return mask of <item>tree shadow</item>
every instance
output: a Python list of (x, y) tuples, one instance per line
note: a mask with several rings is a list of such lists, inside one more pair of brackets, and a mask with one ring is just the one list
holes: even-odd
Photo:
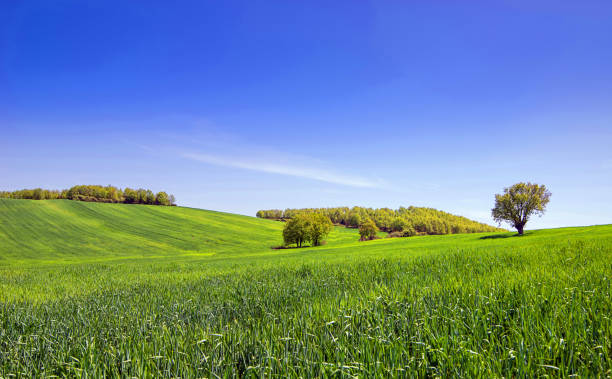
[(271, 246), (271, 249), (275, 250), (294, 249), (301, 249), (309, 247), (313, 247), (310, 245), (303, 245), (299, 247), (297, 246), (285, 246), (281, 245), (279, 246)]
[(516, 237), (524, 237), (528, 236), (532, 234), (532, 232), (524, 232), (523, 236), (518, 234), (518, 233), (507, 235), (509, 234), (499, 234), (484, 236), (483, 236), (479, 238), (485, 240), (488, 239), (502, 239)]

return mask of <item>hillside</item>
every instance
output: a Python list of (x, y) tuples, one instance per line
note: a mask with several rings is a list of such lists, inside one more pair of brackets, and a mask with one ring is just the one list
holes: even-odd
[(612, 371), (612, 283), (612, 225), (527, 231), (523, 237), (507, 232), (422, 236), (358, 242), (356, 229), (335, 227), (326, 246), (272, 251), (269, 247), (280, 242), (281, 222), (187, 208), (77, 202), (65, 200), (0, 200), (0, 370), (0, 376), (179, 377), (277, 376), (282, 377), (397, 376), (409, 371), (419, 376), (511, 377), (536, 376), (595, 376)]
[(158, 257), (163, 256), (177, 257), (217, 254), (229, 254), (238, 252), (263, 250), (281, 242), (280, 231), (283, 226), (276, 222), (226, 213), (178, 207), (165, 207), (141, 205), (91, 203), (67, 200), (24, 200), (0, 199), (0, 264), (4, 262), (35, 260), (68, 260)]
[(65, 200), (26, 200), (0, 199), (0, 264), (94, 262), (160, 260), (166, 262), (198, 260), (226, 262), (235, 259), (279, 259), (285, 257), (334, 261), (347, 257), (368, 256), (400, 257), (405, 255), (455, 247), (485, 249), (546, 243), (552, 241), (608, 238), (612, 233), (612, 226), (569, 228), (529, 231), (526, 239), (514, 238), (515, 232), (479, 233), (427, 236), (360, 242), (357, 230), (339, 226), (334, 228), (325, 246), (314, 248), (279, 250), (269, 249), (282, 243), (281, 231), (284, 224), (276, 221), (214, 211), (180, 207), (163, 207), (143, 205), (94, 203)]

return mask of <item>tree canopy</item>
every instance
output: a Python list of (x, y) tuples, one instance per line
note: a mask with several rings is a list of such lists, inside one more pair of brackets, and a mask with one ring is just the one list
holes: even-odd
[(362, 223), (359, 227), (360, 240), (362, 241), (375, 239), (377, 236), (378, 229), (374, 221), (368, 218)]
[(283, 237), (285, 245), (296, 244), (297, 247), (302, 247), (302, 244), (309, 240), (309, 227), (307, 223), (309, 221), (304, 217), (297, 217), (289, 220), (285, 225), (283, 232)]
[(540, 185), (528, 182), (528, 183), (521, 182), (504, 189), (504, 194), (495, 194), (495, 204), (492, 210), (492, 216), (497, 223), (507, 222), (517, 229), (519, 236), (523, 234), (525, 224), (527, 223), (531, 215), (543, 215), (550, 198), (551, 194), (544, 185)]
[(69, 189), (61, 190), (48, 190), (39, 188), (33, 189), (25, 189), (11, 192), (7, 191), (0, 191), (0, 198), (47, 200), (64, 199), (93, 202), (120, 203), (127, 203), (172, 206), (176, 205), (174, 196), (162, 191), (155, 194), (152, 190), (142, 189), (135, 190), (130, 188), (121, 189), (113, 186), (89, 185), (76, 185)]
[(309, 232), (310, 240), (313, 246), (319, 246), (332, 229), (333, 225), (329, 217), (319, 213), (315, 213), (307, 216), (310, 221), (310, 225)]
[(371, 219), (379, 229), (385, 232), (397, 232), (404, 236), (431, 234), (447, 234), (504, 231), (502, 229), (430, 208), (418, 207), (401, 207), (396, 210), (385, 208), (376, 209), (360, 207), (310, 208), (302, 209), (289, 209), (281, 210), (277, 209), (267, 210), (259, 210), (256, 217), (280, 220), (289, 220), (302, 213), (317, 213), (325, 215), (335, 224), (353, 228), (357, 228), (366, 220)]
[(288, 220), (283, 230), (283, 237), (285, 245), (296, 244), (297, 247), (301, 247), (306, 242), (310, 242), (314, 246), (319, 246), (327, 236), (332, 229), (333, 225), (329, 218), (323, 214), (317, 213), (310, 214), (306, 213), (301, 213)]

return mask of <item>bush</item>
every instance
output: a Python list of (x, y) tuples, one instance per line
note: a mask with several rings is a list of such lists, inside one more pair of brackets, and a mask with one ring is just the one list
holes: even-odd
[(398, 238), (405, 237), (404, 233), (403, 232), (395, 231), (397, 232), (392, 232), (387, 235), (387, 238)]
[(360, 239), (361, 241), (372, 240), (376, 238), (377, 236), (378, 228), (375, 223), (370, 219), (366, 219), (359, 227), (359, 233), (361, 238)]
[(411, 226), (409, 225), (402, 231), (403, 237), (409, 237), (414, 236), (417, 234), (416, 230)]
[(404, 219), (400, 217), (395, 217), (392, 221), (390, 227), (391, 231), (394, 232), (401, 232), (406, 228), (408, 227), (408, 222)]

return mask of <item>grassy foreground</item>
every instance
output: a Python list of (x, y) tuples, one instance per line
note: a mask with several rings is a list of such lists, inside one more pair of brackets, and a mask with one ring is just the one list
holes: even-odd
[(280, 243), (281, 223), (196, 209), (60, 201), (0, 200), (0, 377), (65, 376), (211, 377), (244, 376), (470, 376), (612, 376), (612, 225), (532, 231), (520, 238), (508, 233), (431, 236), (357, 242), (356, 230), (337, 228), (323, 247), (272, 251), (269, 247)]

